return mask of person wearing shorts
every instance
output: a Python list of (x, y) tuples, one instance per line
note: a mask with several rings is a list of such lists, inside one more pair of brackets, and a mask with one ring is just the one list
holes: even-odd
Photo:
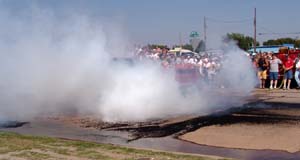
[[(269, 75), (270, 79), (270, 89), (274, 89), (272, 88), (276, 89), (277, 85), (278, 77), (279, 68), (279, 64), (282, 64), (282, 61), (281, 60), (277, 58), (275, 54), (272, 54), (272, 59), (269, 61), (270, 67)], [(274, 87), (273, 85), (274, 83)]]
[[(265, 70), (259, 69), (258, 71), (258, 75), (257, 73), (259, 79), (262, 81), (265, 80), (267, 79), (267, 70)], [(259, 88), (263, 88), (265, 83), (263, 82), (261, 82), (261, 86), (260, 84), (261, 87)]]
[(258, 60), (257, 64), (258, 70), (258, 75), (257, 75), (260, 80), (260, 88), (265, 88), (265, 82), (267, 78), (267, 71), (268, 63), (265, 56), (263, 55), (262, 54)]
[(284, 84), (283, 88), (284, 90), (286, 89), (290, 89), (290, 86), (291, 80), (293, 77), (293, 73), (292, 68), (294, 67), (294, 63), (292, 59), (287, 55), (286, 57), (286, 61), (283, 63), (284, 73)]

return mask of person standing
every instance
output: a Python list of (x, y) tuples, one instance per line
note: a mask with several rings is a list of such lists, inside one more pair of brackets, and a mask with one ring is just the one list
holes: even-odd
[(197, 63), (197, 65), (199, 69), (199, 73), (201, 77), (205, 77), (204, 74), (204, 70), (203, 72), (204, 68), (204, 64), (202, 59), (199, 59)]
[(290, 87), (291, 79), (293, 78), (293, 74), (292, 69), (294, 67), (294, 63), (292, 59), (287, 55), (286, 57), (286, 61), (283, 63), (284, 75), (284, 84), (283, 88), (284, 90), (286, 89), (290, 89)]
[[(281, 60), (277, 58), (275, 54), (272, 54), (272, 57), (270, 61), (269, 62), (270, 68), (269, 72), (270, 80), (270, 89), (274, 89), (272, 88), (276, 89), (277, 87), (278, 76), (279, 68), (279, 64), (282, 64), (282, 61)], [(273, 87), (273, 83), (274, 81), (274, 85)]]
[(265, 55), (260, 55), (260, 56), (257, 63), (258, 67), (257, 65), (258, 69), (258, 77), (260, 80), (260, 88), (263, 88), (261, 89), (265, 88), (265, 82), (267, 78), (267, 71), (268, 63), (266, 58)]
[(300, 81), (299, 77), (300, 73), (300, 54), (298, 54), (298, 56), (295, 61), (295, 68), (296, 66), (295, 75), (294, 73), (295, 79), (296, 80), (298, 87), (297, 85), (297, 89), (300, 89)]
[(217, 70), (215, 70), (216, 66), (215, 62), (210, 59), (209, 60), (205, 67), (206, 67), (207, 72), (208, 76), (209, 83), (210, 82), (212, 82), (216, 73), (215, 71)]

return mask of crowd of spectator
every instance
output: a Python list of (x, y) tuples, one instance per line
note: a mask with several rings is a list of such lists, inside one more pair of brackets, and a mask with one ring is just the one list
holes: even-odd
[(206, 53), (202, 53), (201, 55), (191, 52), (184, 52), (170, 53), (168, 48), (163, 49), (157, 48), (158, 49), (139, 48), (137, 49), (136, 50), (136, 55), (135, 55), (138, 60), (149, 60), (154, 61), (159, 63), (165, 68), (171, 68), (171, 69), (176, 67), (176, 65), (181, 65), (179, 64), (186, 65), (184, 64), (197, 68), (199, 72), (201, 77), (208, 80), (213, 80), (214, 77), (220, 68), (221, 66), (221, 60), (224, 55), (222, 53), (216, 54)]
[[(273, 89), (277, 89), (281, 88), (285, 90), (291, 89), (291, 83), (294, 78), (297, 86), (294, 88), (300, 89), (300, 81), (299, 77), (300, 73), (300, 54), (297, 59), (292, 59), (287, 55), (283, 58), (279, 59), (275, 53), (270, 52), (268, 53), (259, 53), (253, 56), (251, 56), (254, 67), (257, 71), (257, 76), (260, 82), (258, 87), (262, 89), (266, 88)], [(165, 68), (176, 68), (176, 65), (181, 64), (185, 64), (190, 65), (198, 69), (200, 76), (204, 79), (211, 81), (215, 78), (214, 77), (220, 69), (222, 65), (222, 61), (224, 54), (220, 53), (216, 54), (202, 53), (201, 55), (197, 54), (193, 54), (193, 52), (183, 53), (171, 53), (168, 48), (160, 49), (161, 48), (153, 49), (145, 48), (137, 48), (135, 54), (136, 59), (141, 60), (150, 60), (161, 64)]]
[[(254, 66), (257, 68), (257, 75), (260, 81), (260, 86), (258, 87), (262, 89), (266, 88), (266, 82), (268, 78), (270, 80), (269, 87), (269, 89), (273, 89), (280, 88), (287, 90), (291, 89), (291, 82), (294, 78), (296, 82), (296, 88), (299, 89), (300, 87), (299, 72), (300, 74), (300, 64), (299, 60), (300, 58), (300, 54), (296, 59), (292, 59), (287, 53), (284, 58), (279, 59), (274, 53), (270, 52), (271, 53), (260, 53), (254, 56), (253, 59)], [(281, 79), (281, 84), (278, 85), (278, 80)]]

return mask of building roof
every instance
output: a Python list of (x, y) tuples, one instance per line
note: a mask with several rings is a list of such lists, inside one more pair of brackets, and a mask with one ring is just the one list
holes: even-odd
[[(283, 47), (285, 47), (294, 48), (294, 44), (285, 44), (281, 45), (267, 46), (260, 46), (256, 47), (256, 51), (257, 53), (262, 52), (269, 52), (278, 53), (280, 48)], [(252, 48), (247, 51), (249, 52), (254, 53), (254, 49)]]

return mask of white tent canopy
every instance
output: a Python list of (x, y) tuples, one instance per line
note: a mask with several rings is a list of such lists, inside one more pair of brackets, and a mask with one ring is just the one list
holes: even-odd
[(175, 48), (171, 50), (168, 51), (171, 53), (181, 52), (182, 53), (188, 53), (193, 51), (185, 49), (179, 48)]

